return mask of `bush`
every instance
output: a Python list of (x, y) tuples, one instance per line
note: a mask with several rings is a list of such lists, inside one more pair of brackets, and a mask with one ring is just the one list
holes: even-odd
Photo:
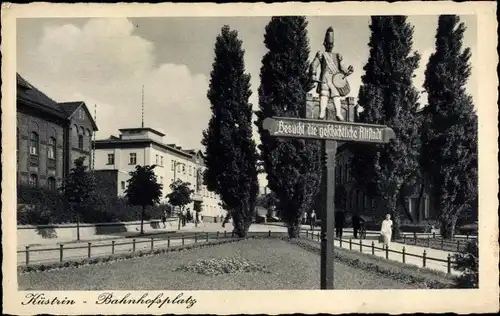
[[(51, 191), (39, 188), (35, 188), (20, 186), (18, 188), (18, 196), (17, 221), (18, 225), (41, 225), (71, 223), (76, 222), (76, 210), (72, 210), (65, 202), (62, 194), (56, 191)], [(108, 197), (98, 192), (82, 208), (80, 212), (80, 222), (85, 223), (98, 223), (135, 221), (140, 219), (141, 208), (138, 206), (129, 205), (126, 199), (119, 197)], [(165, 210), (169, 216), (171, 213), (171, 208), (166, 205), (155, 205), (146, 209), (144, 220), (159, 219)]]
[(468, 242), (466, 246), (461, 252), (454, 255), (454, 269), (455, 269), (463, 273), (461, 275), (457, 280), (457, 285), (461, 288), (478, 288), (478, 267), (479, 261), (478, 245), (477, 241), (473, 240)]

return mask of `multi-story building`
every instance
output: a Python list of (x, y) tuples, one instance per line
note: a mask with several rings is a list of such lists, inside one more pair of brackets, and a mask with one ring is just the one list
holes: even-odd
[(84, 102), (69, 102), (61, 103), (53, 100), (32, 85), (17, 73), (17, 98), (16, 102), (17, 112), (17, 179), (18, 185), (26, 185), (55, 189), (60, 186), (62, 180), (73, 165), (74, 160), (84, 155), (87, 166), (91, 165), (92, 135), (97, 130), (97, 126)]
[[(378, 198), (370, 198), (363, 190), (357, 186), (352, 177), (350, 167), (350, 163), (353, 154), (345, 144), (339, 141), (336, 157), (335, 175), (336, 195), (336, 203), (338, 207), (352, 214), (359, 214), (369, 218), (372, 217), (382, 219), (386, 211), (378, 207), (383, 204), (378, 202)], [(397, 206), (400, 210), (400, 214), (408, 213), (416, 220), (434, 219), (435, 215), (430, 202), (429, 189), (425, 186), (421, 192), (421, 183), (417, 183), (407, 190), (405, 196), (399, 200)], [(351, 121), (355, 121), (358, 113), (357, 105), (352, 97), (342, 100), (342, 114)], [(312, 94), (308, 94), (307, 98), (308, 106), (308, 118), (317, 113), (319, 106), (319, 99)], [(329, 112), (333, 108), (332, 103), (327, 111), (327, 115), (330, 116)]]
[(164, 134), (152, 128), (125, 128), (120, 130), (120, 136), (112, 136), (108, 138), (95, 141), (95, 160), (96, 172), (99, 176), (101, 183), (106, 183), (108, 193), (117, 196), (124, 196), (127, 185), (127, 181), (130, 177), (129, 172), (133, 171), (137, 165), (157, 165), (154, 170), (158, 180), (163, 186), (161, 202), (167, 203), (166, 195), (170, 192), (170, 185), (177, 179), (190, 183), (192, 188), (195, 192), (193, 196), (193, 204), (186, 206), (192, 210), (201, 208), (204, 220), (211, 219), (225, 214), (220, 204), (220, 198), (215, 194), (207, 190), (202, 181), (202, 173), (205, 167), (200, 151), (183, 149), (175, 144), (167, 144), (163, 142)]

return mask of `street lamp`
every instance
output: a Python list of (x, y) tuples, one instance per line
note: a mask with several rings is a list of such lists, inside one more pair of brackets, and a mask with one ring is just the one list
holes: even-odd
[[(178, 179), (176, 179), (176, 174), (178, 166), (179, 165), (183, 165), (185, 168), (186, 164), (185, 163), (179, 162), (175, 160), (173, 160), (174, 172), (173, 180), (174, 182)], [(179, 211), (179, 215), (178, 230), (182, 229), (181, 228), (182, 214), (181, 215)]]

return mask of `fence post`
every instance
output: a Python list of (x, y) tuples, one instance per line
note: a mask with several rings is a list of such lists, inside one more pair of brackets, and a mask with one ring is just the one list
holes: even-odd
[(111, 251), (113, 255), (115, 252), (115, 240), (113, 240), (112, 243), (112, 248)]
[(182, 245), (183, 247), (185, 242), (184, 239), (184, 234), (182, 237)]
[(430, 247), (430, 239), (431, 241), (430, 234), (427, 241), (427, 245), (429, 249)]
[(228, 232), (224, 231), (224, 238), (226, 238), (227, 233)]
[(362, 246), (363, 248), (362, 239), (360, 239), (359, 242), (360, 242), (359, 246), (360, 248), (360, 252), (362, 252), (362, 248), (363, 250)]
[(60, 262), (63, 262), (63, 244), (61, 244), (59, 245), (60, 249)]
[(133, 239), (132, 248), (133, 246), (132, 252), (134, 253), (136, 249), (136, 239)]
[(208, 242), (209, 238), (209, 234), (207, 231), (206, 236), (206, 242)]
[(406, 244), (406, 234), (403, 234), (403, 243)]
[(268, 235), (268, 237), (271, 237), (271, 230), (269, 230)]
[(197, 243), (197, 235), (195, 232), (194, 237), (194, 242)]
[(171, 247), (170, 246), (170, 236), (168, 236), (167, 239), (167, 248)]
[(414, 233), (414, 240), (415, 246), (417, 243), (417, 236), (415, 231)]
[(405, 263), (405, 246), (403, 246), (402, 251), (402, 262)]
[(426, 265), (426, 256), (427, 254), (425, 248), (424, 250), (423, 255), (422, 259), (423, 257), (423, 266), (425, 269)]
[(432, 233), (433, 237), (434, 239), (435, 237), (435, 232)]
[(317, 236), (317, 240), (320, 241), (320, 233), (318, 232)]
[(340, 244), (340, 248), (342, 248), (342, 245), (343, 241), (341, 237), (339, 240)]
[(352, 240), (350, 237), (349, 242), (349, 249), (352, 250)]
[(91, 256), (91, 242), (88, 242), (88, 258), (92, 257)]
[(372, 251), (372, 255), (374, 255), (375, 251), (375, 246), (374, 241), (372, 241), (371, 246)]
[(457, 243), (457, 252), (460, 252), (460, 241), (458, 238)]
[(469, 240), (469, 233), (466, 233), (466, 239)]
[(219, 237), (219, 233), (217, 230), (216, 234), (216, 238), (218, 241)]
[(155, 249), (154, 248), (154, 238), (151, 238), (151, 250)]
[(385, 248), (386, 255), (386, 259), (389, 259), (389, 247), (387, 244)]
[(444, 240), (445, 239), (441, 238), (441, 250), (445, 249), (444, 248)]
[(27, 265), (29, 264), (29, 246), (25, 246), (25, 252), (26, 250), (25, 255), (26, 266)]
[(308, 230), (306, 230), (306, 240), (308, 237)]
[(234, 229), (231, 233), (231, 238), (234, 238)]
[(450, 274), (451, 274), (451, 254), (448, 254), (447, 259), (447, 273)]

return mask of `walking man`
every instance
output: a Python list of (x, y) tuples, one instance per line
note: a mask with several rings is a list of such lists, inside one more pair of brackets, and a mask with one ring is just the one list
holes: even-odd
[(360, 219), (359, 215), (355, 214), (353, 214), (352, 219), (353, 230), (354, 234), (354, 238), (357, 239), (358, 237), (358, 232), (360, 228)]
[(336, 237), (340, 239), (342, 238), (344, 224), (345, 216), (343, 211), (339, 211), (335, 213), (335, 217)]
[(313, 209), (310, 215), (310, 222), (311, 230), (313, 230), (315, 225), (316, 218), (316, 214), (314, 209)]
[(306, 210), (303, 214), (303, 218), (302, 221), (304, 225), (307, 225), (307, 222), (308, 214)]

